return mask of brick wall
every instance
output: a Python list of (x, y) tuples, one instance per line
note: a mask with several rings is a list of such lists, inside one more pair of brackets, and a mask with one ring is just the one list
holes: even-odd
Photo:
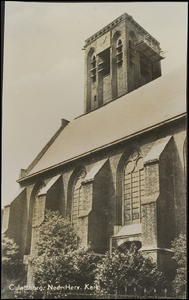
[(16, 243), (19, 247), (20, 256), (24, 254), (24, 227), (26, 220), (25, 218), (26, 214), (26, 190), (24, 189), (12, 202), (9, 206), (4, 207), (3, 220), (2, 229), (6, 236), (10, 238), (14, 238), (15, 243)]
[[(121, 190), (122, 178), (120, 164), (123, 167), (132, 150), (136, 148), (139, 150), (141, 156), (145, 157), (157, 140), (163, 138), (168, 135), (173, 135), (172, 141), (163, 152), (158, 163), (153, 163), (145, 167), (146, 195), (146, 201), (142, 206), (142, 247), (154, 246), (161, 248), (170, 248), (171, 239), (178, 235), (181, 230), (185, 228), (185, 187), (183, 149), (186, 134), (184, 129), (185, 125), (185, 121), (180, 120), (179, 123), (176, 121), (169, 125), (165, 125), (160, 128), (153, 130), (121, 143), (96, 152), (40, 175), (36, 180), (34, 176), (26, 185), (26, 193), (23, 207), (21, 204), (15, 205), (15, 214), (24, 216), (21, 228), (22, 244), (26, 243), (25, 249), (29, 252), (31, 233), (30, 234), (32, 198), (41, 183), (47, 184), (52, 177), (58, 174), (62, 174), (59, 180), (49, 191), (47, 198), (49, 208), (59, 208), (65, 216), (71, 214), (72, 186), (77, 171), (84, 167), (88, 173), (91, 169), (98, 161), (109, 158), (96, 175), (93, 181), (84, 184), (83, 215), (78, 218), (78, 234), (86, 245), (89, 241), (97, 252), (104, 252), (109, 246), (109, 239), (114, 233), (114, 226), (122, 225), (122, 211)], [(160, 261), (163, 267), (163, 260), (166, 256), (162, 254)], [(157, 260), (157, 250), (154, 254)], [(27, 213), (24, 213), (24, 208)]]

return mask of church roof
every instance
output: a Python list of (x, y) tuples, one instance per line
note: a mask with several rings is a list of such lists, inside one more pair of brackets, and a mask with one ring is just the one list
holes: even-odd
[(62, 130), (40, 158), (35, 160), (34, 166), (26, 171), (26, 175), (18, 181), (44, 171), (65, 163), (111, 145), (158, 126), (164, 123), (183, 116), (186, 112), (186, 71), (184, 66), (177, 69), (117, 99), (87, 114), (82, 115), (71, 122)]

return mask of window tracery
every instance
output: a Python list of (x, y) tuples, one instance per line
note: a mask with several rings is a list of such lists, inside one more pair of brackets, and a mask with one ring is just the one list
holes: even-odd
[(73, 193), (72, 210), (72, 225), (75, 226), (73, 225), (77, 226), (78, 218), (79, 215), (82, 209), (83, 195), (83, 191), (82, 182), (84, 179), (86, 175), (86, 171), (85, 170), (81, 170), (74, 183)]
[(134, 150), (131, 155), (125, 166), (124, 170), (123, 189), (123, 225), (127, 225), (139, 223), (141, 222), (141, 201), (144, 196), (144, 175), (143, 158), (139, 155), (138, 151)]

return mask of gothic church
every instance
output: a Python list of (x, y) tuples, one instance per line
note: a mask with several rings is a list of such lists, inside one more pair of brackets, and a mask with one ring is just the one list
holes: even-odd
[(163, 57), (159, 42), (144, 29), (128, 14), (124, 13), (85, 41), (85, 81), (84, 114), (75, 118), (72, 122), (62, 119), (60, 127), (51, 139), (29, 166), (27, 169), (21, 169), (18, 181), (20, 188), (18, 193), (11, 203), (4, 208), (2, 230), (8, 237), (13, 237), (20, 248), (20, 254), (25, 262), (34, 250), (37, 238), (38, 227), (44, 220), (45, 209), (59, 210), (64, 217), (69, 216), (72, 224), (76, 229), (82, 243), (86, 245), (90, 243), (93, 251), (102, 254), (113, 247), (119, 247), (123, 249), (133, 241), (141, 251), (149, 253), (158, 264), (159, 268), (171, 272), (171, 241), (186, 229), (186, 77), (185, 68), (181, 67), (165, 76), (161, 76), (161, 61)]

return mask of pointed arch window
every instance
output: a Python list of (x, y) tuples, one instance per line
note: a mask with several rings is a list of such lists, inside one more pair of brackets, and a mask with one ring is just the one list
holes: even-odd
[(83, 205), (83, 191), (82, 182), (84, 179), (86, 175), (86, 171), (84, 170), (85, 169), (81, 170), (76, 179), (74, 183), (73, 192), (72, 209), (72, 224), (73, 226), (77, 226), (78, 221), (78, 217), (82, 209)]
[(123, 221), (123, 226), (125, 225), (136, 224), (141, 222), (141, 202), (144, 196), (144, 174), (143, 159), (136, 150), (132, 152), (132, 153), (124, 168), (123, 189), (123, 207), (122, 211), (123, 213), (122, 217)]
[(93, 83), (96, 82), (96, 56), (94, 55), (92, 56), (91, 65), (91, 69), (90, 70), (91, 74), (91, 78)]
[(40, 190), (38, 190), (35, 196), (33, 204), (33, 213), (32, 222), (32, 226), (34, 227), (36, 226), (38, 211), (39, 207), (37, 206), (39, 206), (38, 199), (38, 192), (39, 194)]
[(123, 59), (123, 47), (122, 40), (120, 39), (118, 39), (116, 49), (117, 65), (119, 67), (123, 66), (122, 65)]

